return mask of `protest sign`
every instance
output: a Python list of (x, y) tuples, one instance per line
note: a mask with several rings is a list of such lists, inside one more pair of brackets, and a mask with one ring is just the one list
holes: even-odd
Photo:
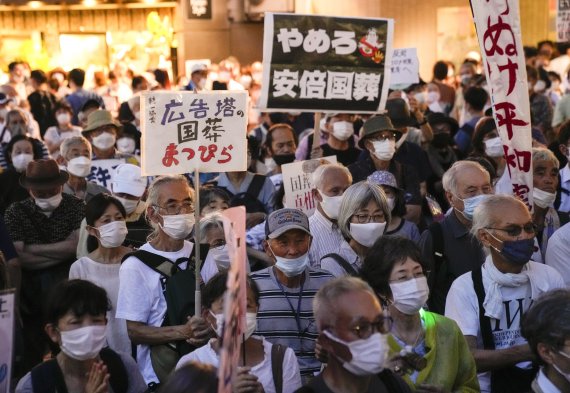
[(246, 325), (245, 318), (247, 306), (246, 271), (246, 231), (245, 227), (246, 211), (242, 205), (222, 212), (225, 236), (229, 254), (231, 259), (227, 282), (227, 290), (224, 297), (224, 324), (222, 345), (220, 357), (220, 366), (218, 371), (219, 383), (218, 393), (230, 393), (232, 389), (232, 379), (236, 374), (239, 362), (243, 334)]
[(186, 92), (151, 91), (142, 94), (141, 107), (142, 118), (141, 127), (142, 136), (141, 147), (142, 164), (141, 169), (143, 175), (185, 174), (196, 170), (205, 172), (246, 171), (247, 162), (247, 91)]
[(390, 71), (390, 86), (409, 85), (419, 83), (419, 60), (418, 60), (416, 48), (393, 49)]
[(9, 392), (10, 388), (12, 369), (14, 335), (14, 327), (15, 315), (14, 310), (15, 290), (9, 290), (7, 291), (0, 292), (0, 348), (2, 349), (0, 352), (0, 392)]
[(351, 18), (292, 14), (266, 13), (264, 21), (264, 42), (262, 90), (258, 105), (265, 110), (295, 110), (313, 112), (375, 113), (384, 108), (387, 96), (392, 52), (393, 26), (393, 19)]
[(282, 166), (283, 179), (285, 194), (285, 207), (298, 209), (302, 211), (308, 216), (312, 215), (316, 207), (312, 192), (312, 181), (311, 176), (318, 166), (323, 164), (338, 163), (335, 155), (311, 160), (293, 162)]
[(532, 208), (532, 192), (533, 188), (532, 169), (532, 142), (529, 99), (524, 54), (521, 38), (521, 30), (518, 0), (471, 0), (475, 24), (483, 58), (487, 82), (491, 89), (491, 100), (495, 121), (503, 144), (503, 148), (512, 185), (514, 195), (521, 199), (528, 207)]
[(557, 41), (560, 42), (565, 42), (570, 41), (570, 0), (557, 0), (557, 17), (556, 21)]
[(93, 160), (91, 163), (91, 170), (89, 174), (86, 178), (86, 180), (94, 182), (106, 188), (111, 191), (111, 184), (114, 170), (117, 166), (126, 162), (124, 159), (102, 159), (100, 160)]

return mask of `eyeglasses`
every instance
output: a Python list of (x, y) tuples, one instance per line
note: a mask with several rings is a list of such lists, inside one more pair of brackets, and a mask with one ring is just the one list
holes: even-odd
[(372, 222), (377, 223), (382, 222), (384, 219), (384, 214), (376, 214), (371, 216), (367, 214), (356, 214), (352, 216), (355, 217), (360, 224)]
[(226, 244), (225, 240), (216, 240), (218, 241), (214, 241), (212, 245), (209, 247), (212, 249), (220, 250), (223, 249)]
[(537, 231), (537, 226), (533, 223), (528, 223), (522, 226), (518, 225), (511, 225), (505, 228), (499, 228), (487, 227), (486, 229), (498, 230), (501, 231), (506, 232), (509, 236), (514, 237), (518, 236), (522, 233), (523, 229), (525, 233), (530, 234), (535, 234)]
[(182, 204), (172, 203), (170, 203), (165, 206), (154, 205), (158, 208), (162, 209), (166, 211), (168, 215), (187, 214), (191, 214), (195, 212), (193, 203), (189, 202), (183, 202)]
[(396, 133), (387, 133), (372, 137), (368, 138), (371, 142), (380, 141), (392, 140), (396, 140)]
[(392, 328), (393, 322), (393, 318), (390, 316), (380, 316), (376, 321), (372, 322), (362, 322), (358, 325), (351, 328), (349, 330), (355, 333), (359, 338), (364, 339), (369, 337), (376, 332), (386, 334), (390, 332)]

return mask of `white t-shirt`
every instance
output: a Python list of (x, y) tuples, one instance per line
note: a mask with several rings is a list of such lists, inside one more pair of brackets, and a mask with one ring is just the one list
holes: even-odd
[(570, 266), (569, 262), (570, 254), (570, 223), (569, 223), (556, 230), (549, 240), (545, 256), (545, 263), (554, 268), (561, 274), (567, 286), (570, 286)]
[(55, 144), (60, 142), (66, 139), (76, 136), (81, 136), (81, 127), (75, 126), (73, 124), (71, 130), (64, 131), (60, 132), (57, 126), (49, 127), (46, 131), (44, 135), (44, 140)]
[(69, 273), (69, 279), (80, 279), (87, 280), (106, 290), (108, 298), (111, 302), (112, 308), (107, 314), (108, 323), (107, 326), (107, 340), (109, 347), (117, 352), (121, 352), (127, 354), (131, 354), (131, 343), (128, 336), (125, 319), (116, 319), (117, 303), (119, 288), (119, 272), (120, 264), (105, 264), (97, 262), (87, 257), (82, 257), (72, 264)]
[[(259, 336), (252, 336), (258, 339), (262, 340), (264, 349), (264, 360), (251, 368), (251, 374), (257, 376), (259, 381), (263, 386), (265, 393), (276, 393), (273, 377), (271, 359), (271, 352), (272, 344)], [(283, 393), (293, 393), (302, 386), (298, 362), (293, 350), (288, 347), (285, 352), (283, 363)], [(219, 367), (219, 357), (213, 349), (210, 342), (204, 346), (182, 357), (176, 366), (176, 370), (191, 361), (196, 361), (202, 363), (211, 365), (217, 368)]]
[[(503, 349), (527, 343), (521, 335), (520, 319), (533, 303), (531, 296), (531, 285), (528, 281), (525, 285), (513, 288), (502, 286), (500, 290), (502, 295), (504, 309), (500, 321), (491, 317), (491, 325), (496, 349)], [(477, 337), (477, 347), (483, 349), (483, 342), (480, 330), (478, 300), (473, 285), (471, 271), (457, 278), (453, 283), (448, 293), (446, 303), (445, 316), (455, 320), (464, 335)], [(541, 293), (551, 290), (565, 287), (562, 277), (554, 268), (530, 261), (531, 267), (536, 286), (542, 289)], [(478, 374), (481, 392), (490, 392), (490, 372)], [(483, 272), (483, 285), (486, 293), (490, 285), (490, 278)], [(530, 362), (523, 362), (516, 366), (523, 368), (530, 368)], [(486, 261), (492, 263), (490, 255)]]
[[(149, 326), (160, 327), (166, 314), (166, 304), (161, 283), (162, 276), (158, 273), (134, 257), (129, 257), (122, 264), (119, 271), (120, 282), (116, 317), (130, 321), (141, 322)], [(158, 383), (159, 381), (152, 367), (150, 356), (150, 345), (137, 345), (137, 363), (147, 384), (153, 382)], [(189, 256), (193, 248), (193, 243), (184, 240), (184, 246), (177, 252), (166, 252), (157, 250), (148, 243), (143, 244), (140, 249), (162, 256), (172, 261)], [(206, 259), (205, 264), (211, 263), (209, 255)], [(187, 264), (181, 263), (180, 268), (185, 269)]]

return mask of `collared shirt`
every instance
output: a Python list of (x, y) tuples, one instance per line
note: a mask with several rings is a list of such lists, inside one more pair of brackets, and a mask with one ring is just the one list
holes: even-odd
[(570, 254), (570, 223), (569, 223), (556, 230), (549, 240), (545, 256), (545, 263), (559, 271), (565, 281), (566, 285), (570, 285), (570, 265), (568, 262), (568, 258)]
[[(342, 239), (342, 242), (340, 246), (334, 253), (338, 255), (351, 265), (353, 269), (357, 272), (361, 270), (362, 263), (359, 257), (346, 240)], [(322, 258), (321, 264), (321, 268), (329, 272), (336, 277), (340, 277), (350, 274), (332, 257)]]
[(81, 221), (85, 214), (85, 205), (83, 201), (73, 196), (63, 193), (60, 205), (53, 211), (49, 217), (44, 214), (35, 203), (34, 198), (29, 198), (13, 204), (6, 210), (5, 217), (6, 225), (11, 236), (14, 242), (21, 241), (25, 244), (49, 244), (64, 241), (74, 230), (79, 229)]
[(309, 217), (309, 227), (311, 234), (313, 237), (309, 253), (309, 261), (311, 266), (315, 268), (321, 268), (321, 258), (325, 255), (330, 253), (337, 249), (339, 244), (344, 240), (341, 232), (337, 224), (329, 220), (316, 208), (312, 216)]
[[(93, 197), (98, 194), (102, 193), (106, 193), (110, 194), (111, 192), (106, 188), (90, 181), (86, 181), (86, 188), (83, 195), (82, 199), (87, 203)], [(63, 192), (77, 197), (79, 198), (74, 190), (70, 187), (68, 183), (65, 183), (63, 187)]]
[[(246, 193), (256, 174), (249, 172), (247, 172), (245, 177), (241, 183), (239, 189), (236, 189), (227, 176), (227, 174), (222, 172), (219, 176), (217, 182), (217, 186), (228, 190), (231, 194), (236, 195), (242, 193)], [(273, 198), (276, 190), (270, 178), (264, 176), (265, 177), (263, 185), (258, 195), (252, 195), (258, 199), (265, 207), (267, 213), (271, 213), (274, 209), (273, 202)], [(264, 175), (257, 175), (260, 176)]]
[(532, 384), (532, 389), (534, 393), (562, 393), (547, 377), (544, 372), (544, 368), (541, 367), (538, 374), (536, 378)]
[(561, 192), (560, 197), (561, 197), (560, 201), (560, 205), (558, 210), (562, 212), (570, 212), (570, 169), (568, 165), (565, 165), (560, 171), (560, 182)]

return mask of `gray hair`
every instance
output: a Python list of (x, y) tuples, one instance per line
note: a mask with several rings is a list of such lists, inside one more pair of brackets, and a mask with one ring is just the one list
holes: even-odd
[(534, 162), (539, 160), (548, 161), (552, 162), (554, 164), (555, 168), (559, 168), (559, 161), (556, 157), (552, 151), (546, 148), (533, 148), (532, 151), (532, 161)]
[(448, 192), (450, 192), (455, 195), (457, 194), (457, 182), (459, 174), (463, 169), (470, 168), (477, 169), (484, 173), (486, 177), (490, 180), (490, 176), (488, 171), (480, 164), (476, 162), (463, 160), (454, 163), (444, 174), (442, 180), (443, 189)]
[(496, 226), (501, 213), (505, 209), (506, 205), (512, 205), (517, 204), (523, 206), (526, 210), (526, 207), (523, 202), (511, 195), (495, 194), (497, 195), (490, 195), (481, 201), (479, 205), (475, 208), (473, 217), (472, 226), (470, 232), (475, 238), (479, 239), (479, 231), (486, 228), (491, 228)]
[(219, 212), (213, 212), (203, 217), (200, 221), (200, 242), (206, 242), (206, 233), (209, 229), (218, 228), (223, 229), (223, 223), (222, 214)]
[(333, 163), (329, 164), (323, 164), (317, 167), (313, 173), (311, 179), (313, 188), (322, 189), (323, 184), (323, 180), (327, 172), (334, 170), (339, 170), (343, 172), (347, 176), (349, 180), (349, 184), (352, 184), (353, 179), (351, 174), (349, 170), (343, 165), (338, 163)]
[(313, 309), (315, 321), (320, 332), (330, 327), (334, 327), (336, 323), (338, 311), (337, 300), (348, 293), (357, 292), (365, 292), (370, 294), (375, 298), (377, 298), (372, 288), (364, 281), (361, 278), (345, 276), (329, 281), (319, 289), (313, 300)]
[(343, 195), (342, 201), (339, 212), (338, 221), (338, 226), (345, 238), (352, 239), (349, 226), (351, 217), (359, 210), (365, 207), (371, 200), (375, 201), (383, 212), (386, 220), (386, 226), (389, 226), (391, 219), (391, 215), (386, 196), (381, 186), (366, 181), (362, 181), (350, 186)]
[(87, 139), (81, 136), (75, 136), (63, 140), (60, 146), (60, 155), (66, 160), (68, 160), (68, 155), (72, 147), (78, 145), (82, 144), (87, 146), (89, 153), (90, 159), (92, 155), (92, 149), (91, 145)]

